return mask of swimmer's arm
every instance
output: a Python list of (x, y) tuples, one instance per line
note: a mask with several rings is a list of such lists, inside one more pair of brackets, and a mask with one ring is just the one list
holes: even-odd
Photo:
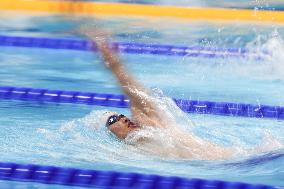
[(121, 62), (119, 57), (118, 54), (111, 49), (107, 41), (103, 39), (99, 40), (93, 39), (95, 43), (97, 48), (101, 53), (105, 63), (106, 67), (108, 67), (112, 72), (120, 83), (121, 87), (126, 94), (130, 99), (132, 112), (135, 114), (142, 111), (144, 114), (153, 116), (156, 113), (157, 109), (154, 104), (156, 104), (149, 98), (150, 96), (150, 91), (149, 91), (140, 83), (136, 80), (134, 78), (126, 69)]

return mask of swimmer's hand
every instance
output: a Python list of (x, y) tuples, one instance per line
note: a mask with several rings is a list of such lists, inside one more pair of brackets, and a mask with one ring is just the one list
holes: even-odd
[(76, 31), (77, 34), (82, 35), (92, 41), (91, 42), (90, 47), (95, 49), (95, 46), (99, 52), (101, 52), (102, 55), (105, 61), (104, 62), (106, 66), (106, 67), (110, 68), (114, 67), (119, 64), (119, 60), (118, 56), (115, 51), (111, 48), (109, 43), (108, 41), (110, 38), (110, 33), (104, 30), (96, 28), (91, 28), (93, 29), (87, 28), (89, 29), (84, 28), (80, 28), (80, 29)]
[(86, 37), (97, 44), (98, 45), (100, 46), (102, 44), (108, 43), (107, 42), (110, 37), (110, 34), (106, 31), (101, 29), (95, 28), (90, 29), (84, 28), (79, 28), (81, 29), (77, 30), (77, 33), (83, 35), (85, 37)]

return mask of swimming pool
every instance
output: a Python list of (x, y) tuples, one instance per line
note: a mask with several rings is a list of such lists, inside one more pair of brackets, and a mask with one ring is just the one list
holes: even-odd
[[(233, 144), (238, 145), (243, 149), (249, 149), (259, 145), (261, 149), (249, 156), (245, 153), (237, 159), (218, 162), (207, 161), (173, 160), (149, 155), (130, 148), (126, 145), (111, 138), (104, 129), (93, 130), (98, 123), (98, 117), (102, 111), (110, 109), (106, 107), (81, 105), (27, 102), (25, 101), (1, 100), (0, 106), (1, 126), (1, 155), (0, 160), (5, 162), (28, 163), (92, 169), (126, 171), (200, 178), (267, 184), (275, 186), (283, 186), (284, 168), (283, 147), (280, 143), (284, 143), (283, 121), (272, 119), (242, 118), (195, 114), (183, 115), (183, 119), (191, 118), (195, 125), (181, 124), (181, 126), (201, 137), (217, 143), (229, 146)], [(187, 22), (168, 19), (166, 24), (160, 19), (114, 17), (101, 17), (100, 24), (114, 32), (115, 41), (194, 46), (222, 47), (226, 48), (239, 47), (262, 51), (268, 50), (272, 55), (263, 59), (243, 58), (223, 58), (215, 59), (195, 57), (185, 57), (124, 54), (122, 56), (128, 68), (149, 88), (162, 90), (164, 95), (177, 98), (275, 105), (283, 106), (283, 54), (283, 27), (276, 25), (272, 26), (264, 25), (237, 23), (231, 24), (227, 23)], [(0, 58), (0, 63), (3, 69), (0, 70), (0, 85), (21, 86), (39, 88), (100, 92), (105, 93), (122, 94), (112, 75), (105, 70), (98, 57), (90, 52), (29, 48), (1, 47)], [(19, 15), (15, 18), (3, 14), (0, 23), (0, 35), (75, 38), (58, 32), (71, 27), (73, 23), (58, 16)], [(29, 188), (55, 188), (59, 186), (12, 182), (1, 182), (3, 188), (12, 188), (18, 185)], [(129, 115), (129, 110), (112, 108), (111, 109)]]

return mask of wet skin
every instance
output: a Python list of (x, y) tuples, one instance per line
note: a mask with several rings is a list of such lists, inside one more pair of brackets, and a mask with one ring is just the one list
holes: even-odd
[(138, 129), (139, 129), (138, 125), (137, 125), (131, 121), (128, 117), (125, 116), (121, 118), (116, 122), (110, 125), (108, 128), (111, 132), (115, 134), (118, 138), (123, 139), (125, 139), (129, 133)]

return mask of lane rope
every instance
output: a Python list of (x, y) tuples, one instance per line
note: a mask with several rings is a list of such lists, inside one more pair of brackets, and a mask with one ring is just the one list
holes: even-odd
[(256, 185), (237, 182), (229, 182), (217, 180), (194, 179), (170, 176), (150, 175), (134, 173), (127, 173), (107, 171), (91, 170), (84, 170), (72, 168), (65, 168), (61, 167), (26, 164), (21, 164), (0, 162), (0, 180), (4, 180), (28, 182), (74, 186), (88, 187), (107, 187), (132, 188), (173, 189), (179, 188), (184, 189), (188, 188), (195, 189), (267, 189), (277, 189), (276, 187), (265, 185)]
[(120, 3), (85, 2), (81, 1), (70, 1), (26, 0), (0, 0), (0, 10), (5, 10), (35, 12), (64, 13), (77, 13), (91, 15), (114, 15), (137, 16), (164, 17), (169, 17), (193, 20), (220, 21), (240, 22), (240, 21), (264, 23), (274, 22), (275, 23), (284, 24), (284, 12), (280, 11), (251, 10), (241, 9), (208, 8), (186, 7), (165, 6), (153, 5), (132, 4)]
[[(229, 57), (242, 58), (247, 57), (262, 60), (265, 56), (269, 56), (269, 53), (265, 51), (261, 52), (252, 52), (247, 49), (243, 48), (213, 48), (192, 46), (192, 47), (169, 45), (157, 45), (153, 44), (131, 43), (113, 43), (110, 44), (113, 49), (123, 53), (138, 54), (166, 55), (169, 56), (197, 57), (216, 58), (222, 58)], [(71, 50), (86, 51), (90, 51), (93, 47), (92, 42), (84, 40), (74, 39), (62, 39), (30, 37), (10, 36), (0, 35), (0, 46), (22, 47), (31, 48), (36, 48), (59, 49)]]
[[(129, 101), (126, 96), (122, 95), (97, 93), (89, 92), (72, 91), (54, 90), (45, 89), (25, 88), (16, 87), (8, 86), (0, 86), (0, 99), (6, 99), (21, 100), (30, 101), (47, 102), (64, 103), (83, 104), (92, 105), (113, 107), (122, 108), (129, 108)], [(173, 99), (179, 108), (185, 112), (189, 113), (210, 114), (228, 116), (248, 117), (261, 118), (267, 118), (283, 120), (284, 118), (284, 107), (278, 106), (261, 105), (257, 105), (241, 103), (219, 102), (205, 101), (193, 100)]]

